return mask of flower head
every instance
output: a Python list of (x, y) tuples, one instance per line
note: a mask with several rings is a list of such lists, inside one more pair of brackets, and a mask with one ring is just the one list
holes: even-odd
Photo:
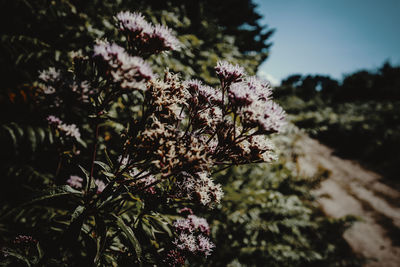
[(139, 87), (142, 88), (140, 82), (149, 80), (155, 77), (151, 68), (142, 58), (138, 57), (133, 57), (126, 53), (124, 49), (118, 45), (100, 41), (95, 45), (94, 50), (94, 57), (99, 58), (104, 62), (109, 72), (115, 83), (119, 84), (123, 88), (129, 88), (134, 89)]
[(56, 82), (60, 80), (60, 74), (61, 74), (60, 70), (55, 69), (54, 67), (50, 67), (49, 69), (45, 70), (39, 72), (39, 79), (40, 79), (44, 82), (48, 83), (52, 83)]
[(82, 187), (83, 178), (80, 177), (75, 175), (71, 175), (69, 179), (66, 181), (68, 185), (69, 185), (74, 188), (79, 189), (83, 188)]
[(133, 35), (137, 35), (141, 34), (149, 36), (152, 33), (153, 29), (151, 24), (146, 21), (141, 13), (137, 13), (137, 12), (132, 13), (128, 11), (124, 11), (117, 14), (117, 18), (119, 22), (119, 26), (121, 30), (129, 32), (133, 34)]
[(245, 74), (244, 68), (239, 66), (240, 65), (233, 65), (225, 61), (219, 61), (218, 60), (216, 68), (215, 66), (216, 73), (220, 80), (228, 84), (241, 81), (241, 79)]
[(102, 180), (95, 179), (97, 180), (94, 181), (97, 187), (97, 194), (100, 194), (105, 189), (106, 185)]
[(154, 40), (154, 42), (158, 43), (160, 47), (159, 46), (159, 50), (179, 50), (181, 46), (181, 45), (177, 38), (172, 34), (172, 30), (169, 28), (163, 25), (159, 25), (154, 26), (153, 32), (151, 36)]
[(202, 235), (200, 235), (197, 237), (198, 241), (198, 251), (206, 257), (210, 255), (211, 255), (212, 250), (215, 246), (210, 240), (209, 238)]
[(79, 139), (81, 135), (78, 127), (74, 124), (68, 125), (64, 123), (60, 125), (59, 124), (58, 129), (63, 132), (64, 132), (66, 136), (70, 136), (76, 139)]
[(171, 29), (163, 25), (158, 24), (154, 26), (146, 21), (141, 13), (132, 13), (128, 11), (117, 13), (117, 18), (119, 22), (119, 26), (122, 31), (129, 37), (128, 40), (138, 44), (139, 51), (144, 52), (157, 53), (162, 51), (175, 50), (179, 50), (181, 45), (177, 38), (173, 35)]
[(57, 117), (53, 115), (49, 115), (46, 119), (50, 125), (58, 127), (56, 126), (58, 126), (62, 124), (62, 121)]

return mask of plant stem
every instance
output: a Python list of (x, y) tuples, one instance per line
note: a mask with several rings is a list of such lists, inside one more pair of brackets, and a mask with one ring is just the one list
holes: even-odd
[(93, 146), (93, 151), (91, 163), (91, 167), (89, 179), (88, 181), (87, 188), (86, 192), (88, 192), (90, 188), (91, 183), (93, 178), (94, 166), (95, 158), (96, 160), (97, 147), (99, 132), (99, 120), (100, 119), (96, 118), (95, 131), (95, 138)]

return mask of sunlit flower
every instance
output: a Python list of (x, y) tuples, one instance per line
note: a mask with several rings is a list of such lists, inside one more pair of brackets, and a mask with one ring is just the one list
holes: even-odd
[(120, 84), (121, 88), (127, 88), (135, 89), (137, 88), (144, 89), (144, 87), (138, 83), (155, 78), (151, 68), (142, 58), (138, 57), (133, 57), (126, 53), (124, 49), (118, 45), (100, 41), (95, 45), (94, 50), (94, 57), (100, 58), (104, 62), (105, 62), (115, 83)]
[(218, 60), (216, 68), (215, 66), (216, 73), (220, 80), (228, 84), (241, 81), (241, 79), (245, 74), (244, 68), (239, 66), (240, 65), (233, 65), (225, 61), (219, 61)]
[(179, 50), (181, 45), (177, 38), (172, 34), (172, 30), (169, 28), (163, 25), (156, 25), (153, 30), (151, 37), (156, 40), (157, 44), (158, 42), (160, 46), (159, 50)]
[(136, 12), (132, 13), (128, 11), (124, 11), (117, 14), (117, 18), (119, 22), (120, 29), (123, 30), (128, 31), (133, 34), (136, 35), (143, 33), (144, 34), (149, 35), (153, 32), (153, 28), (150, 23), (147, 22), (144, 18), (142, 14)]

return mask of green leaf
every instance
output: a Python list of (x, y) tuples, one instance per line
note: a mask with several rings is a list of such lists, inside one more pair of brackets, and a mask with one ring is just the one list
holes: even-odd
[(64, 240), (66, 241), (66, 245), (78, 239), (79, 236), (82, 228), (83, 223), (85, 219), (86, 213), (85, 207), (80, 205), (76, 208), (71, 216), (70, 224), (69, 225), (67, 229), (64, 233)]
[(80, 205), (81, 206), (79, 206), (76, 208), (71, 216), (71, 223), (77, 219), (84, 211), (85, 209), (85, 207)]
[(17, 139), (15, 133), (14, 135), (14, 131), (11, 128), (6, 125), (2, 125), (2, 128), (6, 130), (9, 134), (13, 143), (14, 147), (16, 147), (17, 143)]
[(114, 168), (113, 165), (111, 158), (110, 158), (106, 148), (104, 150), (105, 153), (104, 153), (109, 166), (112, 168)]
[(141, 254), (142, 252), (140, 244), (133, 231), (130, 227), (126, 225), (122, 218), (112, 214), (113, 217), (117, 220), (117, 224), (126, 235), (134, 248), (139, 261), (141, 261)]
[(37, 151), (36, 150), (37, 145), (35, 132), (32, 127), (28, 126), (27, 129), (27, 133), (28, 137), (31, 147), (31, 151), (33, 152)]
[(99, 166), (104, 170), (107, 172), (111, 172), (112, 171), (110, 167), (105, 163), (100, 161), (94, 161), (95, 164)]
[(46, 190), (40, 195), (25, 203), (16, 207), (2, 215), (0, 218), (6, 217), (14, 212), (19, 210), (27, 206), (38, 203), (42, 201), (50, 200), (61, 197), (65, 196), (78, 195), (82, 195), (82, 192), (74, 189), (68, 185), (61, 185), (63, 186), (53, 187)]
[(148, 216), (149, 219), (163, 230), (171, 237), (173, 236), (171, 229), (168, 227), (168, 223), (162, 220), (162, 218), (158, 216), (154, 215), (152, 216)]
[[(19, 253), (15, 251), (13, 251), (9, 249), (5, 251), (7, 252), (6, 253), (10, 256), (16, 258), (21, 261), (23, 261), (26, 265), (26, 266), (30, 267), (31, 265), (31, 264), (27, 258), (23, 255), (22, 255)], [(19, 264), (18, 266), (20, 266)]]
[(94, 184), (94, 179), (91, 179), (91, 183), (89, 186), (89, 179), (90, 175), (89, 171), (88, 171), (80, 165), (78, 165), (78, 166), (84, 174), (85, 176), (85, 182), (87, 192), (88, 190), (96, 187), (95, 182)]
[(141, 221), (142, 221), (141, 225), (143, 230), (149, 238), (155, 240), (155, 233), (153, 228), (150, 224), (148, 220), (143, 218)]
[(102, 253), (106, 244), (107, 232), (106, 224), (105, 223), (103, 219), (98, 216), (95, 216), (96, 225), (97, 235), (98, 235), (97, 242), (96, 254), (94, 260), (95, 265), (99, 265), (98, 264), (102, 255)]

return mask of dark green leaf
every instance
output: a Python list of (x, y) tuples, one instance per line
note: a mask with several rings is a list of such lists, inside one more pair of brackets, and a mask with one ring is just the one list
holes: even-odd
[(126, 225), (122, 218), (115, 215), (112, 216), (116, 219), (117, 224), (125, 234), (128, 238), (134, 248), (139, 261), (141, 261), (141, 254), (142, 252), (140, 244), (133, 231), (130, 227)]

